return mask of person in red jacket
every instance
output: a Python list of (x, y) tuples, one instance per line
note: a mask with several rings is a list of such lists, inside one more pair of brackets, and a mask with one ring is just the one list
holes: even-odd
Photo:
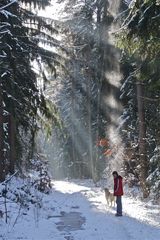
[(122, 200), (121, 198), (123, 194), (123, 182), (122, 184), (123, 178), (119, 175), (118, 175), (117, 171), (114, 171), (112, 174), (114, 178), (114, 196), (116, 196), (117, 212), (115, 216), (122, 216)]

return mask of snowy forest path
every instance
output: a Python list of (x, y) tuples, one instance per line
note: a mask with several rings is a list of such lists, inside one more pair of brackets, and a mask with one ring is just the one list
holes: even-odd
[[(123, 199), (123, 217), (115, 217), (116, 208), (108, 206), (105, 198), (103, 189), (99, 187), (95, 187), (92, 181), (88, 180), (56, 181), (52, 180), (52, 189), (50, 194), (41, 194), (41, 206), (40, 208), (34, 204), (30, 205), (30, 209), (28, 211), (22, 210), (20, 215), (15, 224), (14, 227), (10, 227), (14, 224), (9, 223), (6, 233), (0, 236), (0, 239), (7, 240), (77, 240), (123, 240), (156, 240), (160, 239), (160, 224), (159, 209), (152, 205), (149, 207), (140, 201), (124, 196)], [(12, 214), (19, 210), (15, 209), (12, 209)]]
[[(140, 203), (136, 203), (133, 199), (129, 198), (124, 198), (123, 202), (124, 206), (124, 217), (120, 218), (115, 218), (115, 208), (108, 207), (105, 199), (103, 190), (98, 187), (93, 187), (93, 183), (85, 181), (64, 182), (62, 181), (52, 183), (54, 191), (60, 191), (62, 195), (60, 196), (61, 200), (58, 201), (56, 209), (61, 208), (60, 212), (61, 216), (56, 224), (58, 229), (64, 237), (64, 239), (71, 240), (83, 240), (87, 239), (98, 240), (105, 240), (106, 238), (109, 240), (116, 240), (117, 238), (121, 240), (142, 240), (140, 239), (149, 240), (157, 240), (160, 235), (160, 227), (159, 229), (153, 226), (153, 221), (150, 219), (148, 219), (147, 212), (145, 213), (143, 208)], [(131, 213), (134, 212), (135, 214)]]

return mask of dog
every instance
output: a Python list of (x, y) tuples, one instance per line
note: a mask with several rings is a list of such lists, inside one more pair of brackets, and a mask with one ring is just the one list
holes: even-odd
[(108, 206), (111, 206), (111, 208), (113, 203), (115, 207), (115, 195), (114, 197), (113, 193), (110, 192), (108, 188), (106, 188), (104, 189), (105, 193), (105, 196)]

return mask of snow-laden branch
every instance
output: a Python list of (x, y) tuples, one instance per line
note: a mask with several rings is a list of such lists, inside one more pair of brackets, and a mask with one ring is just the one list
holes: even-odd
[(3, 185), (9, 182), (19, 171), (18, 169), (13, 175), (9, 176), (10, 177), (5, 180), (6, 181), (1, 182), (2, 185), (3, 183)]
[(12, 0), (11, 2), (4, 6), (0, 8), (0, 12), (1, 11), (10, 6), (16, 2), (18, 1), (16, 0)]
[(17, 17), (17, 16), (6, 10), (0, 10), (1, 12), (1, 14), (5, 15), (6, 18), (10, 17), (9, 16), (13, 17)]

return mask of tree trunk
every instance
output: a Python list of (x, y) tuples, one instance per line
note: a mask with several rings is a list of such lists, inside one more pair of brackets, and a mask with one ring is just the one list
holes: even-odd
[[(71, 80), (72, 82), (71, 99), (71, 104), (72, 102), (71, 109), (71, 125), (72, 123), (71, 129), (71, 133), (72, 149), (72, 155), (73, 169), (72, 167), (73, 171), (73, 177), (77, 176), (76, 175), (76, 147), (75, 143), (76, 145), (76, 141), (75, 130), (76, 132), (75, 125), (75, 120), (76, 122), (75, 115), (75, 77), (77, 76), (73, 76)], [(75, 72), (75, 62), (73, 68), (74, 74)]]
[(91, 116), (92, 112), (91, 99), (91, 80), (90, 73), (88, 74), (87, 85), (87, 111), (88, 117), (87, 115), (88, 119), (88, 142), (89, 158), (90, 166), (91, 176), (94, 182), (95, 181), (96, 181), (94, 172), (94, 168), (93, 153), (93, 148), (92, 131), (92, 121)]
[[(97, 103), (96, 116), (97, 114), (96, 121), (97, 126), (96, 133), (96, 141), (99, 139), (100, 135), (100, 110), (101, 96), (101, 92), (103, 77), (103, 62), (101, 61), (99, 61), (99, 65), (97, 67), (97, 79), (98, 83), (97, 95)], [(97, 45), (100, 53), (101, 59), (102, 60), (103, 51), (102, 50), (102, 43), (101, 39), (102, 35), (101, 27), (102, 13), (102, 7), (99, 0), (97, 0)], [(94, 169), (96, 180), (97, 183), (100, 179), (100, 174), (97, 167), (100, 155), (99, 157), (99, 150), (97, 146), (96, 151), (95, 164)]]
[(137, 99), (138, 109), (139, 127), (139, 150), (140, 168), (140, 181), (143, 193), (143, 197), (145, 198), (148, 197), (149, 193), (149, 191), (148, 186), (146, 181), (148, 174), (148, 163), (146, 147), (146, 129), (145, 116), (145, 112), (144, 93), (144, 87), (143, 83), (139, 82), (137, 82)]
[(12, 115), (11, 113), (9, 116), (9, 135), (10, 151), (10, 160), (9, 171), (12, 175), (14, 173), (15, 167), (16, 156), (15, 143), (15, 121), (13, 116)]
[(3, 139), (4, 134), (3, 129), (3, 102), (2, 93), (2, 89), (0, 89), (0, 182), (4, 181), (5, 177), (4, 168), (4, 160), (3, 147), (4, 149), (3, 142), (4, 137)]

